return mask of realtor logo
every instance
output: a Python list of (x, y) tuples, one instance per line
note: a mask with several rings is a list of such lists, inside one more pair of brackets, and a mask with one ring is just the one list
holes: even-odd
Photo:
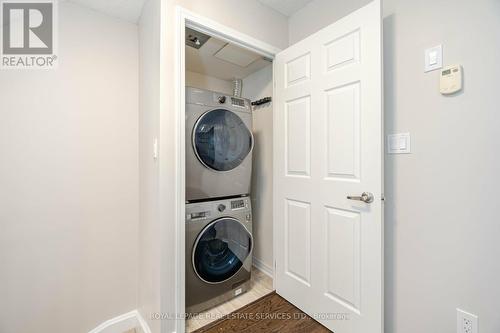
[(57, 57), (55, 53), (56, 39), (55, 40), (56, 22), (56, 0), (33, 0), (29, 1), (15, 0), (0, 0), (1, 7), (2, 33), (1, 68), (55, 68)]

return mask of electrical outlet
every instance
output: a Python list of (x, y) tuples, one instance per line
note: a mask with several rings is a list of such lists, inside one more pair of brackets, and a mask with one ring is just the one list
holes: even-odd
[(478, 316), (468, 313), (460, 309), (457, 309), (457, 333), (478, 333)]

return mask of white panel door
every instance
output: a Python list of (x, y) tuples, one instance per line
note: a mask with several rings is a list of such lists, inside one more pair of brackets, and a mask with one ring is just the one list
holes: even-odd
[(380, 1), (377, 0), (278, 54), (275, 60), (275, 123), (274, 208), (276, 252), (276, 287), (279, 294), (336, 333), (383, 333), (383, 224), (382, 195), (383, 176), (381, 15)]

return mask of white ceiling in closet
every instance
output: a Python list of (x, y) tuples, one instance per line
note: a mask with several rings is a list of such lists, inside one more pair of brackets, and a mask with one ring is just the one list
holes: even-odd
[(199, 50), (186, 45), (186, 70), (225, 80), (231, 80), (235, 78), (241, 79), (269, 65), (270, 61), (266, 60), (260, 55), (250, 51), (225, 42), (215, 38), (211, 37)]

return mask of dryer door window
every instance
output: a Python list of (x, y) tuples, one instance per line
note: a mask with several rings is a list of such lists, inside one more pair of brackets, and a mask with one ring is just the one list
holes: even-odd
[(218, 171), (228, 171), (233, 169), (240, 165), (252, 149), (253, 139), (250, 131), (243, 122), (239, 116), (229, 110), (221, 109), (217, 109), (205, 113), (200, 117), (195, 125), (193, 132), (193, 145), (198, 158), (206, 167)]
[(231, 218), (221, 218), (209, 224), (199, 235), (194, 245), (193, 254), (193, 266), (195, 271), (200, 278), (206, 282), (213, 283), (217, 283), (225, 281), (235, 275), (241, 268), (245, 260), (250, 256), (252, 248), (252, 236), (248, 231), (238, 220)]

